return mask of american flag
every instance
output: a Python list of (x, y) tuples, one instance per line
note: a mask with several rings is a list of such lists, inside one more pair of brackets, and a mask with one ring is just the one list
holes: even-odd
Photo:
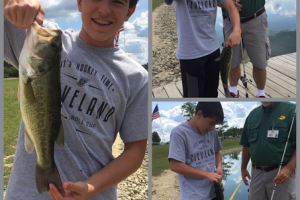
[(120, 32), (124, 31), (124, 25), (122, 25), (121, 29), (117, 32), (114, 39), (117, 45), (119, 38), (119, 36)]
[(159, 112), (158, 106), (157, 104), (153, 112), (152, 117), (152, 121), (160, 117)]

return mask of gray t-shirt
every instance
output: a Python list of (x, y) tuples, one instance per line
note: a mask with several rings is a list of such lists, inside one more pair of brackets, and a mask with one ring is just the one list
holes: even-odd
[[(69, 29), (63, 32), (62, 39), (63, 46), (61, 56), (61, 95), (62, 107), (61, 112), (64, 131), (65, 146), (62, 148), (55, 144), (55, 161), (63, 182), (68, 181), (76, 182), (85, 180), (115, 159), (112, 153), (112, 147), (118, 131), (124, 143), (147, 139), (147, 106), (148, 94), (147, 90), (148, 74), (144, 68), (125, 54), (120, 48), (103, 48), (90, 45), (84, 42), (79, 38), (79, 34)], [(36, 153), (28, 154), (24, 147), (24, 124), (21, 122), (17, 148), (6, 194), (6, 200), (46, 200), (51, 199), (48, 193), (39, 194), (36, 188), (35, 178), (36, 160)], [(18, 67), (18, 60), (27, 32), (18, 29), (5, 19), (4, 39), (5, 43), (5, 60)], [(117, 200), (117, 185), (89, 199)], [(44, 27), (58, 29), (57, 24), (50, 22), (44, 22)]]
[[(203, 170), (209, 172), (215, 172), (215, 153), (219, 152), (223, 148), (219, 140), (218, 135), (216, 131), (211, 131), (204, 135), (202, 134), (191, 126), (188, 121), (186, 121), (173, 129), (171, 133), (170, 141), (169, 154), (168, 159), (174, 159), (178, 161), (182, 162), (196, 169)], [(190, 177), (178, 174), (180, 189), (181, 200), (209, 200), (215, 198), (215, 193), (214, 186), (213, 182), (209, 180), (204, 178), (200, 178)]]
[[(178, 39), (178, 48), (176, 53), (176, 57), (183, 60), (194, 59), (202, 57), (208, 55), (213, 52), (219, 48), (219, 44), (217, 36), (215, 29), (215, 25), (217, 12), (217, 3), (223, 4), (227, 0), (174, 0), (174, 5), (176, 12), (176, 19)], [(165, 0), (167, 4), (171, 4), (173, 0)]]

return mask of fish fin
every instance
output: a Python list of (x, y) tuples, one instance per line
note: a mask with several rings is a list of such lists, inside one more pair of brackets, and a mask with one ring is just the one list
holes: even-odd
[(18, 99), (18, 102), (20, 102), (20, 84), (18, 84), (18, 91), (17, 95)]
[(62, 122), (60, 119), (60, 126), (58, 135), (56, 141), (57, 143), (60, 147), (64, 147), (64, 132)]
[(30, 82), (28, 82), (25, 84), (24, 84), (23, 88), (24, 86), (24, 91), (23, 91), (25, 99), (31, 104), (35, 103), (36, 101), (33, 89), (31, 84), (31, 80)]
[(32, 153), (34, 149), (34, 145), (32, 141), (29, 136), (28, 132), (26, 131), (26, 127), (25, 130), (25, 148), (28, 154), (29, 152), (30, 154)]
[(45, 169), (37, 164), (36, 167), (36, 172), (35, 176), (37, 189), (40, 194), (41, 194), (44, 192), (48, 192), (50, 188), (49, 189), (49, 185), (50, 183), (55, 185), (55, 186), (62, 195), (65, 196), (65, 194), (64, 190), (62, 186), (62, 183), (59, 172), (57, 168), (55, 162), (54, 165), (51, 171)]

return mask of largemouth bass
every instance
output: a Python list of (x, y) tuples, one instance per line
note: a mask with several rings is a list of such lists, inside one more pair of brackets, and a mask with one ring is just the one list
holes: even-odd
[(60, 112), (61, 106), (60, 71), (60, 55), (62, 47), (61, 37), (62, 31), (47, 29), (40, 27), (37, 22), (33, 22), (30, 32), (27, 36), (22, 50), (20, 55), (19, 64), (19, 79), (20, 105), (21, 113), (25, 126), (25, 148), (28, 153), (32, 153), (35, 147), (37, 158), (35, 179), (38, 192), (41, 193), (49, 191), (49, 183), (54, 184), (59, 191), (64, 195), (61, 178), (54, 160), (54, 142), (56, 141), (60, 146), (64, 146), (64, 139)]
[(232, 55), (231, 47), (229, 45), (228, 47), (224, 47), (222, 51), (220, 59), (221, 67), (221, 78), (224, 90), (225, 96), (227, 98), (231, 97), (228, 87), (229, 72), (230, 68), (230, 63)]

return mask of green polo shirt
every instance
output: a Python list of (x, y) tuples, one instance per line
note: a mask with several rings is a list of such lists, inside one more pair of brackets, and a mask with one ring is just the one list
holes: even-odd
[[(258, 107), (251, 111), (246, 120), (243, 130), (240, 142), (239, 144), (250, 148), (251, 159), (253, 164), (259, 166), (270, 166), (280, 164), (287, 139), (292, 120), (296, 106), (295, 104), (288, 102), (277, 102), (271, 105), (266, 111), (262, 105)], [(291, 158), (296, 148), (296, 117), (295, 117), (287, 148), (284, 159), (283, 164), (286, 164)], [(268, 130), (273, 130), (279, 130), (278, 138), (268, 138)]]
[[(247, 17), (253, 15), (255, 13), (265, 5), (265, 0), (240, 0), (239, 4), (243, 5), (241, 11), (239, 11), (240, 17)], [(229, 17), (229, 15), (226, 9), (222, 8), (222, 12), (225, 16)]]

